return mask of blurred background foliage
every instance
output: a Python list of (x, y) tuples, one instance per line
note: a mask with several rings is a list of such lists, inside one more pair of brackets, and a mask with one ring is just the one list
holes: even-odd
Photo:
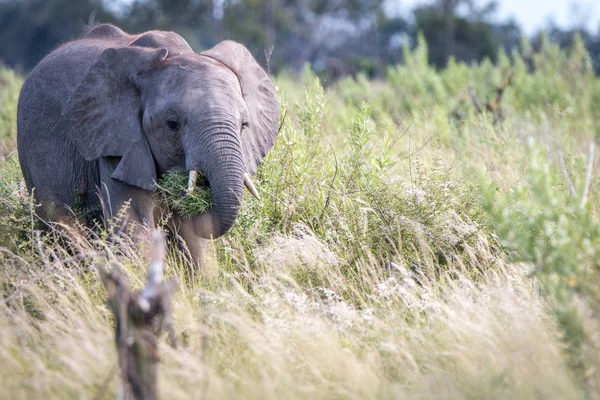
[[(207, 49), (225, 38), (242, 42), (266, 65), (264, 52), (273, 49), (268, 67), (273, 73), (288, 69), (299, 72), (307, 62), (326, 83), (344, 76), (362, 73), (372, 78), (386, 75), (387, 66), (403, 61), (402, 45), (416, 46), (418, 34), (422, 34), (429, 47), (429, 62), (438, 68), (446, 66), (450, 60), (471, 62), (489, 59), (496, 62), (500, 49), (508, 53), (519, 47), (523, 34), (522, 28), (513, 20), (497, 22), (497, 1), (476, 2), (472, 0), (433, 0), (415, 7), (409, 15), (401, 15), (389, 11), (389, 1), (381, 0), (76, 0), (2, 0), (0, 6), (0, 62), (21, 72), (27, 72), (46, 54), (59, 44), (77, 37), (92, 25), (105, 22), (114, 23), (131, 32), (139, 32), (151, 29), (173, 30), (183, 35), (195, 50)], [(600, 73), (600, 33), (595, 34), (582, 27), (564, 29), (550, 23), (545, 33), (535, 33), (531, 39), (532, 46), (538, 49), (546, 38), (564, 47), (572, 45), (574, 34), (578, 34), (588, 51), (596, 73)]]

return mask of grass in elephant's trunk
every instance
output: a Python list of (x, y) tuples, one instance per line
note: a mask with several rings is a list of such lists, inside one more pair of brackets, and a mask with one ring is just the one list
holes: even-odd
[(178, 215), (187, 218), (191, 218), (204, 213), (212, 206), (211, 195), (207, 180), (205, 176), (199, 174), (197, 183), (193, 191), (189, 192), (186, 191), (188, 182), (188, 173), (184, 171), (172, 171), (163, 175), (158, 182), (157, 189), (160, 194), (161, 201), (165, 203), (167, 207)]

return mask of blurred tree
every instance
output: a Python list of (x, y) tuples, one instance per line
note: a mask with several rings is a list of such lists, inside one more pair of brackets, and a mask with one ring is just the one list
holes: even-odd
[[(523, 33), (515, 21), (497, 23), (492, 20), (497, 7), (496, 1), (486, 1), (483, 5), (475, 0), (433, 0), (414, 9), (414, 20), (390, 12), (385, 0), (93, 0), (0, 0), (0, 62), (25, 70), (32, 68), (43, 56), (60, 43), (78, 37), (91, 23), (112, 22), (131, 32), (139, 32), (151, 29), (173, 30), (185, 37), (195, 50), (204, 50), (224, 39), (235, 39), (247, 46), (260, 62), (274, 72), (287, 68), (299, 71), (307, 63), (326, 80), (361, 73), (371, 77), (383, 75), (386, 65), (401, 62), (403, 44), (416, 42), (417, 33), (422, 32), (428, 43), (430, 63), (443, 67), (451, 56), (459, 61), (472, 62), (487, 57), (494, 60), (501, 47), (509, 51), (519, 46)], [(596, 71), (600, 73), (600, 34), (593, 35), (582, 28), (579, 31), (591, 55)], [(549, 37), (562, 45), (569, 43), (573, 32), (553, 27)]]
[(195, 48), (204, 48), (215, 43), (215, 37), (217, 33), (215, 29), (217, 24), (214, 15), (216, 2), (212, 0), (134, 0), (130, 5), (122, 9), (119, 16), (120, 24), (124, 29), (133, 32), (140, 32), (152, 29), (169, 30), (176, 31), (187, 39), (191, 46)]
[(541, 41), (544, 34), (547, 34), (550, 41), (557, 44), (562, 48), (571, 46), (576, 35), (580, 36), (586, 48), (590, 54), (591, 61), (596, 74), (600, 75), (600, 26), (599, 26), (597, 35), (593, 35), (582, 27), (574, 29), (566, 29), (560, 28), (556, 23), (551, 23), (546, 32), (539, 32), (533, 39), (533, 44), (537, 47)]
[(482, 7), (478, 8), (473, 0), (438, 0), (432, 4), (420, 6), (415, 9), (415, 15), (417, 30), (422, 32), (428, 44), (430, 52), (430, 61), (437, 66), (444, 66), (452, 55), (457, 61), (471, 62), (487, 57), (491, 59), (495, 58), (502, 43), (499, 33), (507, 32), (517, 26), (513, 24), (500, 28), (487, 21), (488, 16), (492, 15), (496, 10), (497, 6), (496, 2), (490, 1)]
[(108, 11), (101, 0), (55, 0), (51, 1), (41, 0), (5, 0), (0, 2), (0, 39), (2, 43), (0, 47), (0, 60), (9, 65), (18, 69), (29, 70), (45, 55), (59, 43), (74, 38), (82, 32), (88, 24), (93, 24), (98, 20), (105, 22), (116, 22), (115, 17)]
[(241, 0), (234, 2), (228, 2), (223, 11), (221, 36), (244, 42), (256, 54), (260, 54), (263, 50), (275, 47), (270, 66), (276, 71), (285, 65), (297, 70), (301, 69), (305, 63), (310, 63), (315, 69), (323, 71), (340, 68), (338, 56), (340, 52), (349, 57), (365, 47), (377, 48), (376, 38), (373, 34), (376, 29), (378, 13), (381, 9), (382, 0)]

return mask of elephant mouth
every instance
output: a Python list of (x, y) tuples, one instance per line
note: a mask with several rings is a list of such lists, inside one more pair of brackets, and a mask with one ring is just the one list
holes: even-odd
[(249, 176), (243, 173), (239, 174), (237, 179), (231, 180), (224, 185), (221, 177), (212, 175), (212, 183), (210, 173), (205, 176), (200, 170), (190, 169), (186, 174), (179, 171), (175, 176), (178, 183), (175, 187), (169, 186), (176, 190), (171, 190), (167, 187), (163, 187), (167, 208), (176, 216), (192, 222), (194, 231), (198, 236), (208, 239), (220, 237), (230, 229), (234, 222), (239, 211), (241, 202), (242, 182), (254, 197), (260, 198), (257, 190)]
[[(192, 193), (198, 186), (198, 178), (199, 172), (193, 169), (189, 171), (188, 182), (186, 190), (187, 193)], [(243, 181), (244, 185), (251, 194), (258, 200), (260, 200), (260, 196), (248, 173), (243, 173)], [(201, 186), (209, 187), (208, 181), (204, 181), (206, 182), (201, 183)]]
[(176, 216), (191, 219), (206, 213), (212, 209), (214, 205), (213, 196), (211, 192), (212, 188), (207, 178), (201, 173), (192, 178), (191, 186), (188, 172), (184, 170), (171, 170), (160, 176), (159, 180), (156, 185), (157, 191), (157, 197), (163, 206)]

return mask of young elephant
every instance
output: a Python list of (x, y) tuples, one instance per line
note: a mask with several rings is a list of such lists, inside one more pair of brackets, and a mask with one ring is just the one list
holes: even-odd
[(153, 227), (162, 214), (153, 190), (159, 177), (166, 172), (179, 169), (188, 171), (191, 179), (198, 171), (206, 176), (211, 193), (212, 207), (205, 213), (188, 220), (175, 216), (171, 224), (183, 238), (196, 262), (201, 258), (204, 239), (220, 237), (231, 228), (239, 211), (244, 185), (253, 188), (250, 178), (274, 142), (278, 129), (278, 106), (274, 88), (268, 76), (244, 46), (231, 41), (225, 41), (202, 53), (196, 54), (181, 36), (171, 32), (151, 31), (138, 35), (129, 35), (113, 25), (99, 25), (79, 39), (59, 47), (40, 62), (27, 77), (22, 89), (18, 107), (18, 149), (21, 166), (28, 188), (42, 205), (43, 216), (54, 221), (68, 221), (73, 215), (71, 210), (77, 206), (94, 217), (93, 210), (102, 210), (100, 215), (107, 219), (117, 214), (127, 202), (125, 222)]

